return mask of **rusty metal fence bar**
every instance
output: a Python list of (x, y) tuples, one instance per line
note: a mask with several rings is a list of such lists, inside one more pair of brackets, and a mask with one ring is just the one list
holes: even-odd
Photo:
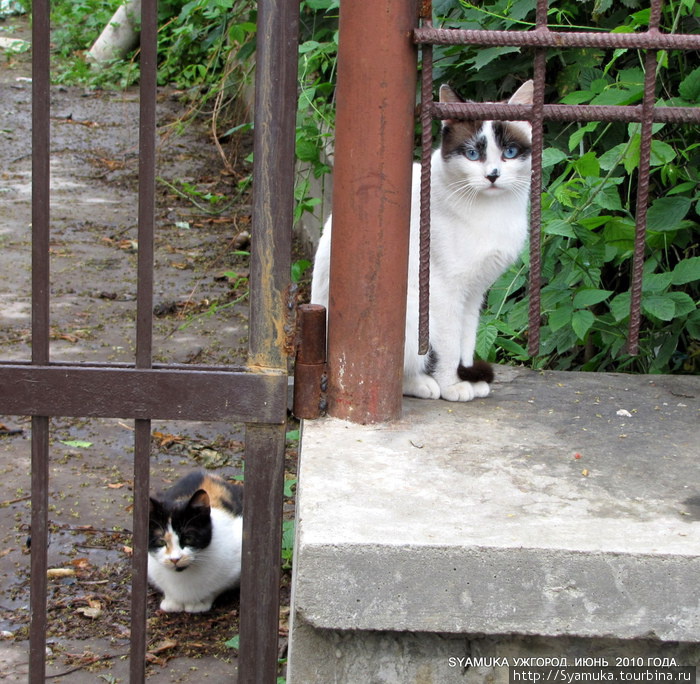
[(245, 684), (276, 681), (285, 434), (287, 411), (287, 361), (292, 311), (289, 305), (292, 218), (298, 4), (295, 0), (263, 0), (259, 1), (258, 64), (255, 122), (254, 234), (251, 249), (251, 303), (248, 365), (243, 368), (152, 364), (152, 318), (155, 209), (156, 76), (157, 0), (145, 0), (142, 4), (140, 104), (136, 364), (56, 364), (50, 361), (50, 32), (48, 0), (34, 0), (32, 14), (33, 59), (32, 64), (32, 353), (30, 363), (0, 362), (0, 414), (32, 416), (31, 477), (31, 608), (29, 684), (42, 684), (46, 680), (49, 454), (49, 418), (53, 416), (134, 418), (135, 422), (134, 494), (130, 682), (137, 684), (145, 680), (148, 511), (151, 419), (223, 421), (246, 424), (246, 482), (241, 603), (241, 649), (237, 681)]
[[(542, 130), (544, 121), (601, 121), (642, 122), (642, 131), (638, 185), (634, 255), (631, 279), (631, 303), (627, 350), (634, 355), (638, 350), (643, 259), (649, 192), (650, 156), (653, 122), (687, 124), (700, 123), (700, 107), (655, 107), (656, 50), (700, 50), (700, 35), (662, 33), (659, 29), (662, 0), (652, 0), (649, 29), (641, 33), (554, 32), (548, 29), (546, 21), (548, 6), (547, 0), (537, 0), (536, 29), (529, 31), (462, 30), (434, 28), (431, 21), (432, 9), (430, 0), (424, 0), (421, 11), (422, 25), (414, 31), (414, 41), (423, 46), (423, 59), (421, 117), (424, 141), (433, 119), (457, 118), (466, 119), (527, 120), (533, 123), (533, 159), (531, 192), (530, 269), (530, 307), (528, 352), (532, 357), (539, 353), (540, 291), (541, 175)], [(489, 103), (446, 104), (432, 101), (432, 45), (461, 45), (529, 47), (534, 49), (534, 98), (532, 106)], [(644, 92), (642, 106), (560, 105), (544, 104), (544, 83), (546, 48), (591, 47), (646, 49)], [(427, 294), (429, 271), (428, 262), (422, 261), (421, 313), (420, 348), (427, 352)], [(421, 217), (423, 234), (429, 233), (429, 206), (422, 202)], [(429, 167), (430, 150), (423, 144), (422, 167)], [(426, 258), (421, 247), (421, 259)]]
[[(49, 78), (50, 52), (49, 0), (38, 0), (34, 3), (32, 33), (32, 44), (38, 47), (32, 58), (32, 314), (32, 366), (39, 366), (49, 363), (49, 240), (50, 210), (49, 203), (50, 181), (50, 82)], [(45, 681), (45, 665), (47, 614), (47, 591), (49, 448), (49, 418), (44, 415), (32, 415), (31, 466), (32, 507), (31, 512), (32, 547), (30, 566), (31, 577), (36, 579), (30, 590), (30, 607), (31, 611), (29, 680), (32, 684)]]

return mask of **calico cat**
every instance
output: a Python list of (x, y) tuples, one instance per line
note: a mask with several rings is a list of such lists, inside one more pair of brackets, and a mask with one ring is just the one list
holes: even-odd
[[(418, 355), (418, 274), (420, 191), (420, 165), (415, 163), (413, 175), (403, 393), (422, 398), (441, 398), (452, 401), (465, 401), (489, 395), (493, 374), (490, 364), (473, 360), (480, 310), (486, 291), (517, 258), (525, 242), (528, 223), (528, 207), (531, 167), (531, 125), (526, 122), (470, 121), (446, 120), (442, 122), (442, 145), (433, 153), (431, 161), (431, 243), (430, 270), (430, 352), (424, 356)], [(326, 224), (317, 251), (312, 282), (311, 302), (328, 306), (331, 217)], [(507, 102), (513, 104), (532, 104), (533, 82), (527, 80)], [(464, 102), (448, 85), (440, 87), (440, 102)]]
[(241, 567), (242, 523), (242, 487), (230, 483), (217, 475), (198, 471), (190, 473), (177, 482), (162, 496), (150, 499), (148, 575), (150, 582), (164, 594), (159, 609), (169, 612), (203, 612), (210, 609), (215, 598), (225, 590), (239, 585)]

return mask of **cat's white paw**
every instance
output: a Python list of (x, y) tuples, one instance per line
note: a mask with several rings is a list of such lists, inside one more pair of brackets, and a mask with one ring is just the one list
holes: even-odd
[(167, 612), (182, 612), (185, 608), (184, 604), (169, 598), (164, 597), (160, 604), (160, 610)]
[(466, 381), (462, 381), (442, 388), (441, 393), (442, 398), (448, 401), (463, 402), (470, 401), (475, 398), (479, 398), (488, 396), (490, 389), (488, 383), (484, 382), (471, 383)]
[(403, 387), (403, 394), (407, 396), (412, 396), (424, 399), (438, 399), (440, 396), (440, 387), (434, 378), (426, 374), (417, 374), (419, 375), (404, 376)]
[(184, 606), (184, 610), (189, 613), (197, 613), (209, 611), (211, 607), (213, 602), (212, 600), (205, 601), (189, 603)]

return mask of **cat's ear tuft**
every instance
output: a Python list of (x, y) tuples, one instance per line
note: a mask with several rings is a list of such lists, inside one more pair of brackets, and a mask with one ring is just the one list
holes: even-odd
[(534, 85), (532, 78), (521, 85), (508, 102), (508, 104), (531, 105), (533, 104)]
[(441, 84), (439, 91), (439, 101), (442, 103), (461, 103), (465, 101), (460, 97), (458, 93), (447, 84)]
[(208, 509), (210, 508), (210, 499), (208, 493), (203, 489), (198, 489), (192, 496), (188, 504), (189, 507)]

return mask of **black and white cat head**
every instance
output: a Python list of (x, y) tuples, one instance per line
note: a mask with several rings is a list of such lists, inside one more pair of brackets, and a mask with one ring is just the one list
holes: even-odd
[[(441, 150), (443, 159), (451, 174), (462, 179), (460, 194), (467, 198), (483, 193), (496, 196), (506, 191), (524, 192), (529, 184), (531, 167), (531, 125), (526, 121), (462, 121), (449, 119), (443, 121)], [(533, 82), (529, 79), (508, 99), (508, 104), (533, 104)], [(459, 103), (466, 102), (447, 84), (440, 87), (440, 103)]]

